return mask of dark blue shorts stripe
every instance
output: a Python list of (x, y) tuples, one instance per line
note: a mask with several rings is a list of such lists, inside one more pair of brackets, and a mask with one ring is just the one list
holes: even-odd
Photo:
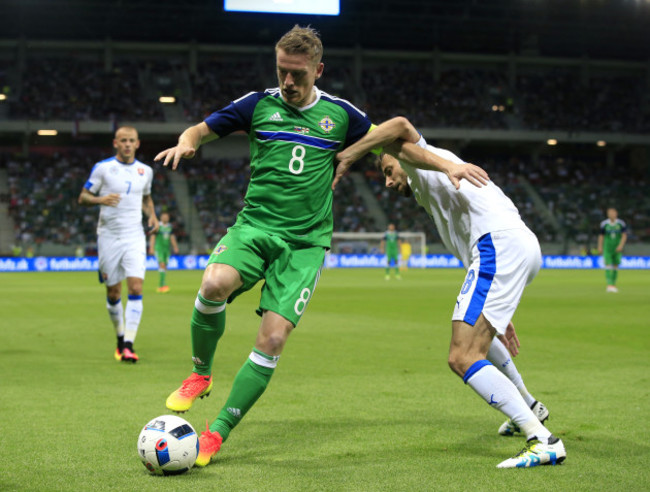
[(483, 235), (479, 240), (478, 245), (480, 262), (477, 283), (475, 288), (463, 321), (473, 326), (482, 312), (486, 300), (487, 294), (491, 286), (496, 270), (496, 254), (490, 233)]

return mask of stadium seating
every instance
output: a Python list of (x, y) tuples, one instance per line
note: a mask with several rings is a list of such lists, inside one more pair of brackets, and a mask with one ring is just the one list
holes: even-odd
[[(412, 60), (371, 60), (364, 63), (360, 86), (355, 85), (349, 58), (333, 57), (326, 64), (326, 76), (317, 82), (323, 90), (350, 100), (370, 114), (374, 121), (382, 121), (396, 115), (405, 115), (417, 126), (439, 128), (504, 129), (625, 132), (642, 133), (650, 130), (650, 105), (646, 103), (646, 83), (643, 77), (616, 72), (596, 73), (585, 78), (577, 68), (524, 68), (519, 70), (512, 86), (504, 69), (468, 66), (443, 68), (435, 77), (432, 63)], [(277, 86), (271, 58), (248, 54), (222, 54), (201, 58), (193, 75), (185, 63), (176, 59), (146, 58), (116, 60), (108, 73), (99, 60), (64, 57), (30, 57), (19, 77), (21, 81), (18, 98), (11, 98), (9, 116), (13, 119), (55, 120), (177, 121), (196, 122), (251, 90)], [(157, 99), (159, 95), (175, 95), (179, 101), (179, 111), (165, 112)]]

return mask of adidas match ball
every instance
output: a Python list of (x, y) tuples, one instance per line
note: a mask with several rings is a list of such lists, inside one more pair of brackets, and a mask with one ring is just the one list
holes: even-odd
[(181, 417), (170, 415), (163, 415), (152, 420), (145, 425), (139, 436), (137, 446), (139, 456), (145, 467), (152, 473), (156, 475), (172, 475), (184, 473), (194, 465), (199, 451), (199, 443), (197, 434), (191, 425)]

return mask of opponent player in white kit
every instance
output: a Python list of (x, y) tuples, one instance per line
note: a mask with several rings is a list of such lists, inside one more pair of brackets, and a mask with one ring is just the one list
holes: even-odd
[[(107, 308), (117, 336), (117, 346), (114, 356), (116, 360), (135, 363), (139, 359), (133, 347), (143, 310), (142, 290), (146, 267), (146, 242), (142, 222), (143, 211), (147, 218), (150, 232), (156, 232), (159, 226), (151, 194), (153, 171), (151, 167), (135, 159), (135, 153), (140, 144), (137, 131), (131, 127), (121, 127), (116, 131), (113, 145), (116, 150), (115, 156), (95, 164), (78, 200), (80, 204), (88, 206), (101, 205), (97, 229), (100, 278), (106, 285), (107, 295)], [(124, 313), (121, 299), (122, 281), (127, 278), (128, 299)]]
[(467, 273), (458, 296), (452, 318), (452, 335), (449, 358), (449, 366), (490, 405), (500, 410), (510, 418), (498, 430), (505, 436), (521, 430), (527, 437), (526, 447), (515, 456), (498, 464), (498, 468), (520, 468), (561, 463), (566, 458), (565, 445), (542, 424), (548, 416), (548, 410), (528, 393), (504, 346), (516, 356), (519, 344), (511, 321), (524, 289), (534, 278), (541, 266), (541, 251), (536, 237), (525, 225), (512, 201), (491, 181), (481, 188), (464, 183), (454, 187), (443, 173), (429, 170), (430, 152), (457, 165), (466, 164), (451, 152), (428, 145), (406, 118), (398, 117), (383, 123), (360, 141), (338, 154), (339, 163), (333, 187), (353, 163), (372, 149), (389, 145), (400, 145), (399, 139), (418, 143), (423, 152), (415, 161), (399, 153), (398, 160), (389, 155), (382, 155), (380, 164), (387, 187), (407, 196), (413, 195), (435, 222), (444, 244), (465, 266)]

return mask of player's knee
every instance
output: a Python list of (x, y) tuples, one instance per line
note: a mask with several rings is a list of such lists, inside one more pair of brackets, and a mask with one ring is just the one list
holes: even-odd
[(263, 343), (265, 347), (266, 353), (273, 354), (277, 354), (281, 353), (286, 342), (286, 335), (279, 333), (273, 333), (266, 337)]
[(231, 286), (218, 277), (213, 277), (209, 278), (204, 278), (204, 279), (201, 285), (201, 293), (206, 299), (214, 301), (223, 301), (227, 299), (232, 292)]
[(448, 360), (448, 364), (450, 368), (453, 372), (461, 377), (464, 375), (465, 369), (464, 357), (460, 356), (462, 355), (457, 352), (451, 351), (450, 352)]

